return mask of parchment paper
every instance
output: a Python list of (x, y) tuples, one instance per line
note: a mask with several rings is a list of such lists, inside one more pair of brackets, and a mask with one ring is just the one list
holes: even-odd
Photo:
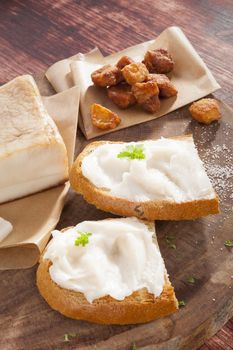
[[(207, 67), (190, 43), (180, 28), (176, 27), (170, 27), (161, 33), (156, 39), (131, 47), (112, 55), (105, 57), (101, 57), (99, 51), (93, 51), (80, 57), (77, 55), (70, 62), (70, 69), (69, 74), (72, 73), (73, 82), (80, 87), (81, 92), (80, 99), (81, 118), (79, 120), (79, 124), (85, 136), (88, 139), (137, 124), (151, 120), (162, 116), (189, 103), (205, 96), (219, 89), (220, 87)], [(161, 100), (161, 107), (160, 111), (154, 114), (149, 114), (142, 110), (138, 105), (125, 110), (121, 110), (111, 102), (107, 96), (105, 89), (93, 86), (90, 76), (91, 72), (97, 69), (104, 64), (115, 64), (120, 57), (124, 55), (128, 55), (136, 61), (141, 61), (146, 51), (160, 47), (167, 48), (173, 57), (175, 62), (174, 71), (169, 75), (172, 81), (178, 89), (178, 96), (173, 98), (165, 99)], [(116, 129), (107, 131), (101, 131), (93, 126), (90, 117), (90, 107), (92, 103), (99, 103), (117, 113), (122, 119), (121, 123)], [(67, 60), (58, 62), (47, 70), (46, 75), (56, 91), (60, 91), (64, 89), (68, 69)]]
[[(0, 243), (0, 269), (12, 269), (27, 268), (33, 266), (38, 260), (40, 255), (48, 241), (51, 231), (56, 225), (59, 220), (61, 212), (63, 208), (65, 197), (69, 189), (69, 184), (68, 182), (63, 185), (20, 199), (0, 205), (0, 216), (10, 221), (13, 225), (13, 230), (6, 239)], [(78, 87), (74, 87), (65, 91), (55, 95), (43, 98), (44, 103), (49, 113), (53, 118), (66, 144), (70, 165), (73, 160), (78, 117), (79, 99), (80, 92)]]
[(51, 82), (56, 92), (61, 92), (74, 86), (74, 84), (72, 74), (70, 67), (71, 63), (77, 60), (81, 61), (84, 60), (88, 62), (94, 62), (97, 60), (102, 58), (103, 56), (99, 49), (95, 48), (89, 52), (85, 54), (79, 53), (69, 58), (59, 61), (54, 64), (47, 70), (46, 75), (47, 79)]

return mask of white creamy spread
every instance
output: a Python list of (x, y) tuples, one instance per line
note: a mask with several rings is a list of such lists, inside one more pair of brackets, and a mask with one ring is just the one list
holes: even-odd
[[(152, 242), (152, 238), (153, 232), (148, 229), (147, 225), (135, 218), (121, 218), (98, 221), (85, 221), (66, 231), (62, 232), (56, 230), (52, 232), (53, 237), (47, 247), (44, 258), (52, 261), (49, 271), (52, 280), (63, 288), (83, 293), (90, 303), (95, 299), (108, 295), (118, 300), (122, 300), (127, 296), (131, 295), (133, 292), (145, 287), (148, 291), (158, 297), (163, 290), (165, 269), (163, 261), (158, 246)], [(89, 238), (89, 242), (84, 246), (80, 245), (76, 246), (74, 242), (79, 235), (77, 231), (93, 233)]]
[(0, 242), (4, 240), (11, 232), (13, 229), (13, 228), (12, 224), (8, 221), (4, 219), (1, 216), (0, 218)]
[[(210, 181), (205, 171), (194, 144), (192, 136), (183, 140), (179, 140), (162, 138), (158, 140), (151, 141), (124, 143), (108, 143), (100, 145), (84, 158), (82, 162), (82, 173), (89, 181), (97, 187), (108, 190), (110, 195), (134, 201), (163, 200), (169, 200), (177, 202), (183, 202), (201, 199), (206, 199), (213, 198), (215, 194)], [(143, 143), (145, 159), (139, 159), (117, 158), (118, 154), (126, 149), (124, 148), (129, 145), (141, 145)]]

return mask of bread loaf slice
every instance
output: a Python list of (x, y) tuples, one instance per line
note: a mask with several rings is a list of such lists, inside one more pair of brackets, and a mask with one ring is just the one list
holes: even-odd
[[(83, 293), (63, 288), (52, 280), (49, 269), (52, 265), (51, 261), (47, 259), (42, 254), (37, 272), (37, 286), (42, 297), (47, 301), (51, 308), (70, 318), (81, 320), (85, 320), (96, 323), (103, 324), (128, 324), (145, 323), (160, 317), (166, 316), (174, 312), (178, 309), (178, 303), (172, 286), (169, 280), (165, 267), (164, 268), (164, 286), (161, 294), (157, 297), (145, 288), (135, 291), (130, 295), (121, 300), (117, 300), (108, 295), (96, 299), (90, 304)], [(146, 223), (150, 231), (154, 232), (153, 237), (153, 244), (157, 244), (154, 223)], [(67, 232), (68, 228), (61, 231)], [(123, 219), (114, 219), (118, 221)], [(101, 220), (103, 222), (108, 220)]]
[[(211, 186), (212, 195), (210, 197), (206, 197), (183, 201), (177, 201), (169, 199), (153, 199), (137, 201), (123, 197), (112, 195), (110, 189), (94, 185), (88, 178), (84, 176), (82, 168), (83, 160), (99, 147), (103, 145), (120, 144), (124, 144), (119, 142), (104, 141), (92, 142), (79, 154), (72, 167), (70, 173), (70, 182), (73, 189), (77, 192), (83, 195), (87, 202), (93, 204), (99, 209), (123, 216), (135, 216), (141, 219), (152, 220), (187, 220), (194, 219), (211, 214), (215, 214), (219, 212), (218, 197)], [(169, 140), (186, 141), (193, 143), (193, 147), (195, 147), (191, 135), (187, 135), (169, 139)], [(200, 164), (202, 174), (208, 182), (209, 181), (201, 162), (196, 153), (196, 159)], [(188, 177), (192, 178), (193, 175), (191, 170), (186, 169), (188, 173)]]

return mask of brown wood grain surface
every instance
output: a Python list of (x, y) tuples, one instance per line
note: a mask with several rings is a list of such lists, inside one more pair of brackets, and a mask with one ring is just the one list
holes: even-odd
[[(233, 106), (233, 70), (232, 66), (233, 48), (233, 2), (216, 0), (210, 1), (160, 1), (128, 1), (124, 0), (118, 1), (107, 0), (103, 1), (72, 1), (66, 0), (54, 2), (48, 0), (26, 1), (1, 0), (0, 5), (0, 84), (20, 74), (40, 72), (57, 60), (70, 56), (80, 51), (85, 52), (97, 45), (106, 54), (111, 53), (137, 43), (153, 38), (169, 25), (177, 25), (181, 27), (201, 56), (207, 64), (222, 87), (215, 95)], [(17, 349), (24, 349), (25, 337), (31, 337), (31, 329), (21, 329), (20, 324), (24, 325), (25, 318), (29, 318), (39, 323), (47, 311), (45, 306), (41, 310), (41, 314), (35, 313), (36, 321), (33, 312), (36, 308), (38, 296), (29, 291), (34, 288), (35, 269), (30, 269), (26, 271), (8, 271), (0, 273), (2, 291), (8, 291), (8, 297), (4, 299), (4, 304), (0, 304), (0, 315), (4, 315), (7, 327), (0, 330), (1, 335), (12, 336), (14, 328), (18, 333), (14, 335), (17, 340)], [(201, 350), (228, 350), (233, 349), (233, 319), (227, 323), (223, 329), (203, 346)], [(46, 334), (40, 333), (39, 337), (47, 336), (49, 345), (49, 329), (56, 328), (56, 323), (59, 319), (51, 317), (48, 321)], [(69, 220), (70, 210), (65, 209), (67, 223)], [(102, 339), (109, 337), (109, 328), (105, 335), (103, 330)], [(95, 337), (95, 333), (86, 335), (91, 339)], [(113, 332), (117, 343), (117, 328)], [(59, 339), (63, 334), (54, 334)], [(11, 313), (13, 307), (18, 313)], [(123, 330), (119, 328), (119, 334)]]

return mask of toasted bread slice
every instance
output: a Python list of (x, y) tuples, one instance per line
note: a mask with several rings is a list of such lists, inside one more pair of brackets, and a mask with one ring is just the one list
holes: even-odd
[[(183, 202), (177, 202), (169, 200), (148, 200), (143, 202), (133, 201), (123, 198), (116, 197), (111, 195), (108, 190), (97, 187), (84, 176), (82, 172), (82, 163), (83, 159), (99, 146), (108, 143), (121, 143), (122, 142), (101, 141), (91, 143), (79, 154), (72, 167), (70, 173), (70, 182), (73, 189), (77, 192), (83, 195), (87, 202), (95, 205), (99, 209), (123, 216), (135, 216), (141, 219), (152, 220), (187, 220), (194, 219), (211, 214), (215, 214), (219, 212), (219, 202), (217, 194), (211, 199), (206, 198)], [(175, 139), (183, 140), (192, 138), (192, 136), (188, 135), (174, 138)]]
[[(37, 286), (42, 296), (53, 309), (68, 317), (75, 319), (88, 321), (101, 324), (132, 324), (148, 322), (161, 317), (166, 316), (174, 312), (178, 309), (178, 303), (172, 286), (170, 282), (165, 268), (164, 267), (165, 281), (162, 293), (157, 297), (149, 292), (144, 288), (134, 292), (122, 301), (117, 300), (108, 295), (94, 300), (92, 303), (88, 302), (83, 293), (78, 292), (62, 288), (51, 279), (49, 269), (52, 264), (51, 260), (45, 259), (41, 255), (40, 263), (37, 272)], [(147, 223), (150, 230), (155, 232), (154, 223)], [(154, 236), (154, 244), (157, 244), (156, 236)], [(66, 231), (67, 229), (62, 230)]]

